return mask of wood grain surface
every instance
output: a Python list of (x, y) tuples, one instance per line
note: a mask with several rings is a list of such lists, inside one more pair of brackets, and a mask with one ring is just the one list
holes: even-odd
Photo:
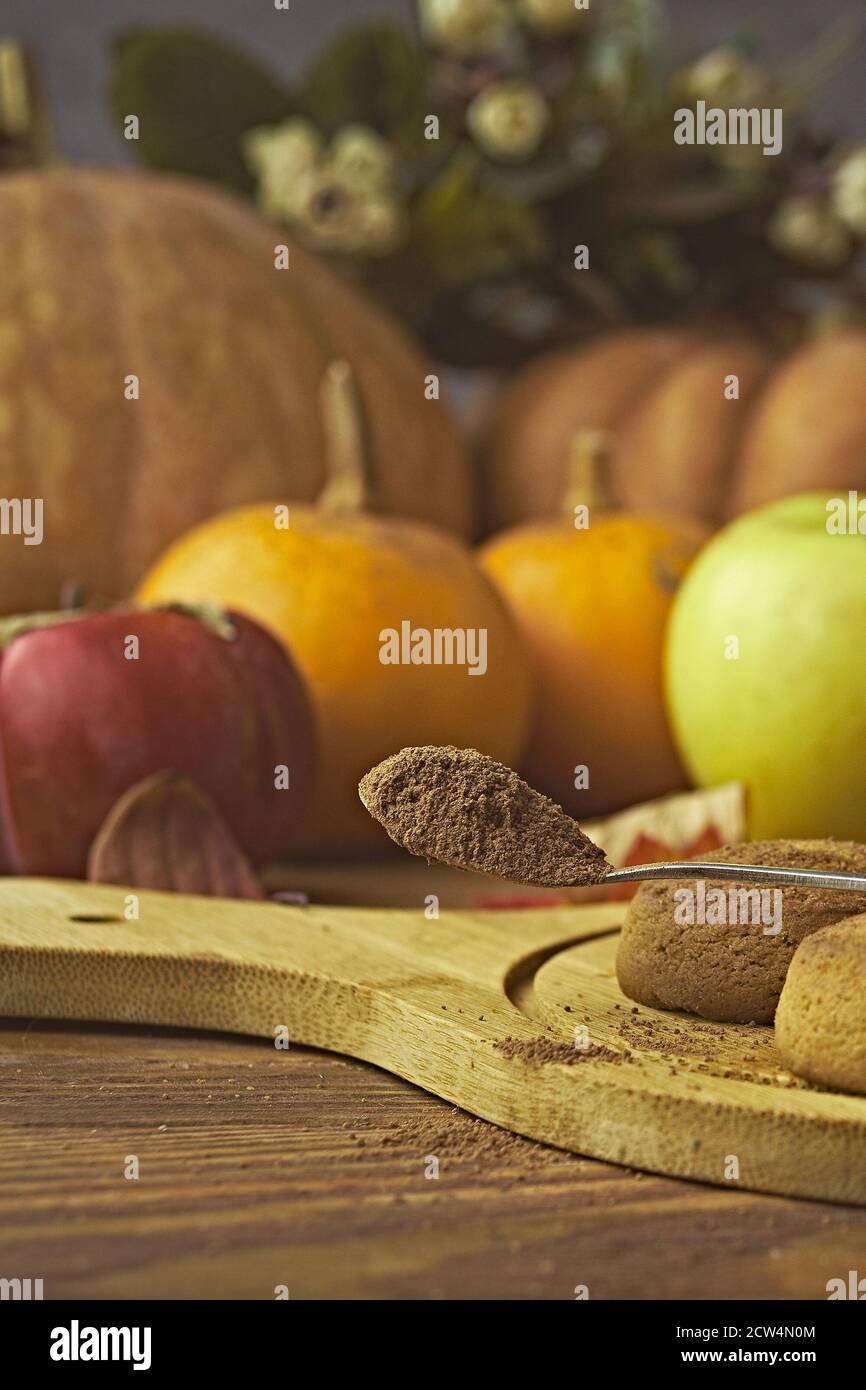
[(318, 1047), (377, 1065), (480, 1117), (515, 1133), (576, 1153), (665, 1175), (741, 1186), (756, 1191), (866, 1205), (866, 1099), (813, 1087), (784, 1072), (769, 1027), (719, 1026), (634, 1005), (619, 989), (613, 963), (623, 905), (599, 904), (528, 911), (443, 911), (432, 920), (416, 909), (283, 905), (149, 892), (137, 893), (135, 919), (125, 920), (126, 888), (11, 877), (0, 882), (0, 1011), (7, 1015), (219, 1030)]
[[(827, 1279), (866, 1269), (866, 1211), (656, 1178), (558, 1152), (497, 1130), (372, 1067), (297, 1047), (277, 1054), (268, 1041), (141, 1028), (14, 1021), (0, 1023), (0, 1277), (43, 1277), (46, 1298), (273, 1298), (275, 1285), (286, 1284), (292, 1298), (573, 1299), (575, 1286), (585, 1283), (592, 1299), (824, 1298)], [(131, 1153), (141, 1162), (138, 1181), (124, 1179), (124, 1164)], [(425, 1178), (430, 1153), (439, 1158), (439, 1178)]]
[[(60, 1023), (21, 1018), (0, 1021), (0, 1278), (42, 1278), (49, 1298), (271, 1298), (282, 1284), (294, 1299), (572, 1299), (583, 1284), (592, 1299), (826, 1298), (827, 1280), (866, 1270), (866, 1209), (749, 1194), (740, 1187), (712, 1187), (636, 1172), (545, 1147), (478, 1120), (375, 1067), (299, 1046), (277, 1052), (271, 1039), (118, 1024)], [(541, 1016), (555, 1000), (565, 955), (534, 979)], [(384, 875), (388, 891), (407, 905), (424, 900), (408, 880), (397, 890)], [(132, 1155), (138, 1160), (139, 1178), (124, 1177)], [(606, 947), (600, 939), (598, 967), (603, 972)]]

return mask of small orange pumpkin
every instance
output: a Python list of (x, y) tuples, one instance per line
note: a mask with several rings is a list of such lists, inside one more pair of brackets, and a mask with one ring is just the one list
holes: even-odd
[[(327, 375), (324, 402), (333, 476), (317, 506), (292, 505), (285, 530), (275, 525), (274, 505), (262, 504), (229, 511), (199, 526), (174, 544), (147, 574), (136, 595), (142, 602), (189, 601), (194, 594), (215, 601), (231, 599), (231, 607), (255, 618), (284, 642), (303, 673), (318, 716), (320, 765), (312, 812), (293, 848), (304, 853), (353, 852), (389, 843), (361, 806), (357, 790), (359, 778), (377, 761), (409, 744), (471, 745), (509, 764), (519, 757), (530, 711), (530, 677), (525, 650), (505, 605), (467, 547), (451, 535), (423, 524), (365, 514), (362, 422), (345, 364), (336, 363)], [(424, 633), (435, 643), (437, 632), (457, 635), (440, 641), (445, 662), (424, 661)], [(448, 652), (460, 656), (461, 633), (465, 634), (467, 660), (448, 665)], [(420, 640), (404, 640), (404, 623)]]
[(609, 812), (683, 786), (686, 780), (669, 732), (663, 697), (662, 670), (663, 635), (674, 590), (707, 533), (697, 521), (612, 511), (604, 487), (605, 437), (585, 431), (574, 441), (569, 494), (564, 519), (530, 523), (493, 537), (480, 551), (480, 562), (508, 603), (522, 633), (533, 664), (537, 698), (523, 768), (528, 779), (580, 818)]

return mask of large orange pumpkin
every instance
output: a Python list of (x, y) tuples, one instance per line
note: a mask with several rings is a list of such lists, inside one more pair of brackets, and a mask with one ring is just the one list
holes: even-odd
[(713, 524), (784, 495), (817, 488), (866, 488), (866, 332), (848, 331), (822, 337), (779, 360), (767, 346), (726, 330), (717, 333), (667, 329), (638, 329), (605, 335), (594, 345), (546, 354), (516, 376), (503, 396), (492, 423), (485, 452), (484, 494), (487, 530), (555, 514), (566, 477), (571, 440), (583, 428), (607, 430), (612, 447), (611, 483), (614, 499), (629, 507), (693, 516)]
[(372, 481), (377, 508), (465, 531), (469, 520), (468, 484), (460, 439), (439, 403), (424, 398), (427, 365), (403, 332), (313, 256), (291, 244), (289, 269), (275, 268), (275, 246), (286, 238), (230, 197), (183, 179), (107, 171), (76, 170), (13, 174), (0, 179), (0, 492), (5, 498), (44, 499), (44, 541), (34, 546), (11, 534), (0, 539), (0, 612), (55, 606), (63, 582), (75, 579), (106, 598), (125, 594), (164, 546), (192, 525), (222, 509), (264, 498), (300, 500), (315, 498), (324, 480), (324, 442), (316, 398), (328, 362), (344, 357), (354, 368), (370, 429)]

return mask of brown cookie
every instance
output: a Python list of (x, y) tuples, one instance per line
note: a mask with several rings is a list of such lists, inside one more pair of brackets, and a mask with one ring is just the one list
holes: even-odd
[(866, 914), (845, 919), (810, 936), (797, 948), (791, 963), (776, 1014), (776, 1041), (784, 1063), (790, 1070), (816, 1083), (866, 1095)]
[[(866, 912), (866, 894), (802, 888), (770, 889), (766, 898), (742, 898), (756, 885), (694, 879), (644, 882), (630, 905), (619, 944), (616, 969), (620, 986), (630, 998), (655, 1008), (682, 1009), (718, 1022), (772, 1022), (793, 953), (805, 936), (853, 914)], [(866, 845), (830, 840), (798, 841), (781, 840), (731, 845), (704, 857), (709, 860), (866, 873)]]

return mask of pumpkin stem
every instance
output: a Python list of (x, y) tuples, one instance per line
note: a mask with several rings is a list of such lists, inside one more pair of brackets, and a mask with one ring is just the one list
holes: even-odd
[(54, 162), (55, 145), (51, 120), (32, 56), (18, 41), (0, 38), (0, 168), (40, 167)]
[(610, 490), (609, 464), (611, 448), (610, 435), (601, 429), (580, 429), (573, 435), (570, 445), (563, 502), (564, 513), (572, 520), (576, 506), (583, 505), (595, 511), (611, 511), (615, 506)]
[(324, 376), (320, 392), (320, 401), (326, 450), (326, 481), (317, 503), (320, 509), (336, 513), (357, 513), (370, 503), (371, 475), (369, 440), (363, 405), (352, 368), (345, 360), (339, 359), (330, 364)]

